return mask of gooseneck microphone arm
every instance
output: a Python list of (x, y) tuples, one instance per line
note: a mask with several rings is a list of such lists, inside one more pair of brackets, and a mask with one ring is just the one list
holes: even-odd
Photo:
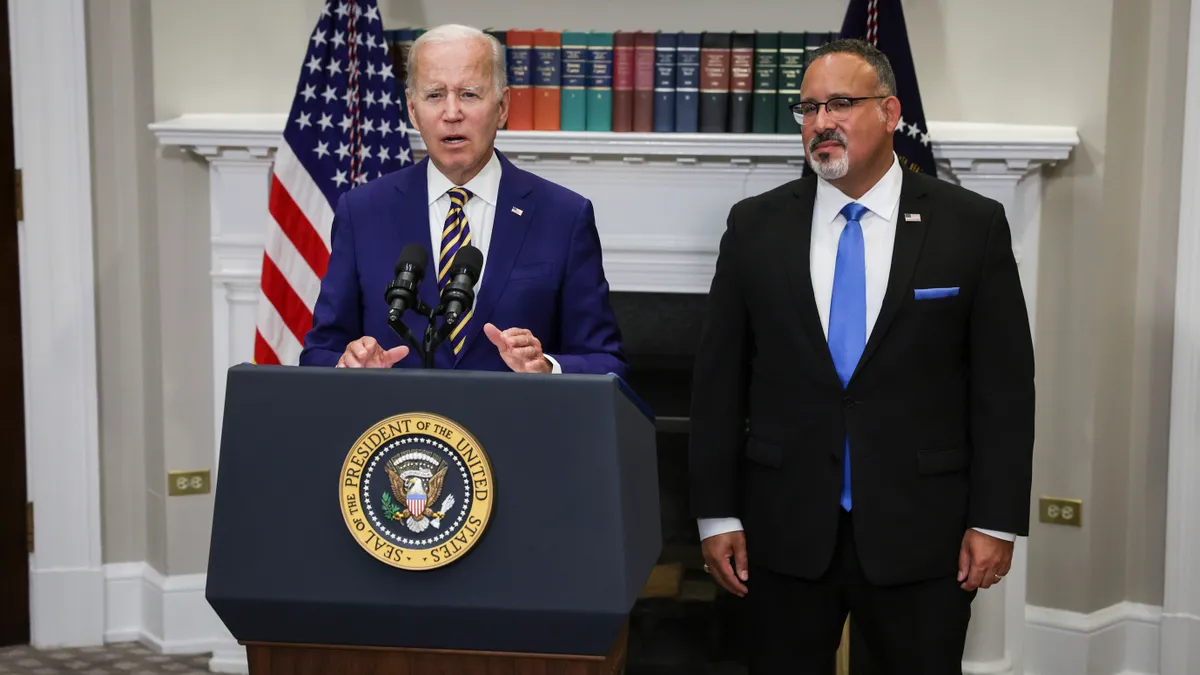
[(410, 309), (423, 316), (429, 317), (431, 326), (433, 322), (431, 309), (419, 299), (417, 290), (424, 275), (428, 256), (427, 252), (420, 244), (410, 243), (404, 248), (396, 265), (394, 278), (388, 285), (385, 291), (385, 300), (388, 304), (388, 326), (417, 352), (425, 363), (426, 357), (423, 347), (411, 330), (402, 320), (403, 313)]

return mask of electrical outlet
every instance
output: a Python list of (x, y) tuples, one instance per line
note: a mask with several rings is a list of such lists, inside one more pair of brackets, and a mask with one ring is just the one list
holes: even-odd
[(1082, 500), (1068, 499), (1041, 497), (1039, 501), (1039, 522), (1082, 527)]
[(172, 471), (168, 473), (168, 496), (196, 495), (210, 493), (210, 470), (200, 470), (198, 471)]

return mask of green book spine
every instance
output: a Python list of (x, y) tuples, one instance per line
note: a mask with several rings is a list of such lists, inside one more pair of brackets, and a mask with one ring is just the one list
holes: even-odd
[(589, 36), (587, 86), (586, 131), (612, 131), (613, 59), (613, 34), (609, 32), (591, 32)]
[(781, 105), (779, 101), (779, 32), (758, 32), (755, 37), (754, 84), (752, 133), (775, 133)]
[(777, 105), (776, 133), (790, 133), (797, 134), (801, 132), (801, 128), (794, 118), (790, 107), (800, 101), (800, 90), (804, 72), (806, 54), (805, 33), (779, 33), (779, 89)]
[(561, 111), (559, 128), (563, 131), (586, 131), (587, 95), (587, 82), (589, 50), (589, 37), (587, 33), (563, 31), (562, 36)]

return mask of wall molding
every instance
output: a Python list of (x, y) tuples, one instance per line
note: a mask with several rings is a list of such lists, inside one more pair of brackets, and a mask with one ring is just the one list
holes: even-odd
[[(106, 611), (104, 637), (106, 642), (139, 641), (163, 653), (214, 653), (209, 667), (215, 672), (248, 673), (244, 649), (230, 644), (227, 631), (204, 598), (205, 574), (196, 574), (164, 577), (146, 562), (107, 564), (104, 569)], [(1159, 628), (1164, 619), (1161, 607), (1123, 601), (1089, 614), (1034, 606), (1025, 607), (1024, 675), (1159, 675)], [(1200, 617), (1191, 616), (1180, 619), (1200, 625)], [(1163, 675), (1176, 675), (1172, 671), (1162, 670)]]
[(1194, 3), (1191, 8), (1184, 118), (1174, 317), (1174, 334), (1168, 456), (1166, 548), (1164, 575), (1164, 616), (1160, 657), (1164, 674), (1200, 673), (1200, 578), (1200, 493), (1196, 489), (1200, 482), (1200, 407), (1200, 200), (1194, 187), (1200, 179), (1200, 9)]
[(23, 170), (24, 220), (18, 224), (28, 497), (34, 504), (35, 552), (30, 556), (31, 642), (38, 647), (95, 645), (102, 642), (104, 620), (99, 449), (93, 229), (86, 51), (85, 14), (82, 0), (59, 1), (18, 0), (8, 3), (12, 62), (15, 164)]
[(194, 574), (165, 577), (146, 562), (109, 564), (105, 566), (105, 642), (139, 641), (163, 653), (206, 653), (212, 651), (220, 638), (224, 626), (205, 599), (205, 574)]
[(1162, 611), (1160, 607), (1129, 602), (1122, 602), (1091, 613), (1083, 613), (1033, 606), (1026, 607), (1025, 675), (1159, 675), (1159, 641)]

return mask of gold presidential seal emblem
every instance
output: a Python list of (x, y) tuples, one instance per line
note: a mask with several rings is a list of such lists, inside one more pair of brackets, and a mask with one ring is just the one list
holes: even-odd
[(344, 461), (340, 478), (340, 505), (347, 527), (360, 546), (378, 560), (401, 569), (424, 570), (441, 567), (465, 555), (478, 541), (489, 523), (494, 496), (491, 465), (482, 447), (468, 431), (445, 417), (424, 413), (395, 415), (376, 424), (358, 438)]

